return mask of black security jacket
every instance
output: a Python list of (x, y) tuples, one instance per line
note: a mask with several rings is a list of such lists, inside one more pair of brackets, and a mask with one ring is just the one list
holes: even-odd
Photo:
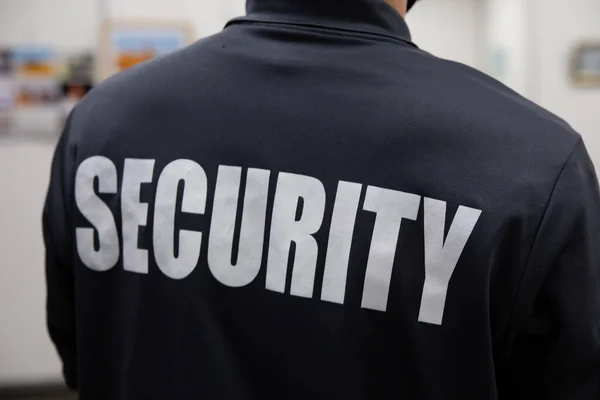
[(106, 81), (90, 93), (74, 111), (57, 148), (44, 214), (44, 230), (47, 252), (48, 328), (63, 361), (66, 380), (85, 400), (178, 399), (390, 399), (441, 400), (520, 399), (595, 400), (600, 398), (600, 200), (596, 175), (580, 136), (564, 122), (490, 78), (466, 66), (436, 58), (413, 45), (406, 23), (392, 8), (378, 0), (252, 0), (246, 17), (231, 21), (222, 32), (175, 53), (135, 67)]

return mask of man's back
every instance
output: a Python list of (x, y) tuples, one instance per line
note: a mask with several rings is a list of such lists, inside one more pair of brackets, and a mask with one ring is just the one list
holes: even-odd
[[(333, 2), (256, 1), (251, 3), (249, 17), (234, 21), (222, 32), (173, 55), (143, 65), (109, 80), (87, 97), (73, 114), (58, 150), (45, 212), (48, 264), (50, 330), (65, 362), (66, 377), (84, 398), (129, 399), (369, 398), (450, 399), (539, 398), (591, 398), (599, 393), (599, 254), (589, 243), (599, 235), (597, 180), (579, 137), (567, 125), (488, 78), (464, 66), (437, 59), (413, 46), (403, 19), (382, 3), (356, 2), (334, 12)], [(581, 370), (565, 372), (567, 364)]]

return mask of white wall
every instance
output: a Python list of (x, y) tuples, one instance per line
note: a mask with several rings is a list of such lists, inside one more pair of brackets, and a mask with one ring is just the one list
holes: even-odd
[(183, 19), (188, 20), (195, 26), (197, 37), (203, 37), (220, 31), (228, 20), (233, 17), (245, 14), (245, 0), (127, 0), (107, 0), (107, 13), (114, 18), (132, 19), (147, 18), (172, 19)]
[(484, 71), (518, 92), (528, 97), (532, 94), (529, 84), (530, 71), (529, 56), (531, 40), (529, 28), (527, 2), (530, 0), (486, 0), (484, 8), (485, 33), (484, 37), (487, 43), (485, 47), (486, 60), (483, 66)]
[(599, 172), (600, 170), (600, 89), (578, 89), (571, 84), (569, 73), (569, 62), (573, 48), (583, 41), (594, 41), (600, 44), (600, 0), (529, 0), (531, 17), (535, 19), (535, 66), (538, 72), (532, 75), (535, 99), (541, 104), (564, 118), (577, 130), (582, 134)]
[(439, 57), (454, 60), (478, 68), (484, 67), (482, 54), (484, 43), (482, 35), (483, 27), (483, 0), (420, 0), (406, 17), (414, 42), (421, 48)]
[[(43, 260), (44, 256), (40, 224), (42, 204), (47, 183), (53, 143), (48, 141), (36, 142), (15, 141), (3, 137), (0, 144), (0, 385), (33, 382), (58, 381), (60, 377), (60, 365), (56, 353), (47, 336), (45, 325), (45, 298)], [(54, 47), (58, 52), (82, 51), (87, 49), (96, 42), (97, 14), (95, 1), (71, 0), (0, 0), (0, 46), (47, 45)]]
[[(47, 182), (53, 147), (51, 142), (29, 142), (20, 140), (2, 139), (0, 143), (0, 374), (0, 384), (54, 381), (60, 380), (60, 364), (45, 330), (43, 256), (43, 249), (40, 228), (41, 209)], [(105, 2), (92, 0), (0, 0), (0, 45), (44, 44), (56, 47), (60, 51), (76, 51), (95, 47), (97, 43), (98, 12), (117, 18), (183, 18), (192, 21), (199, 37), (218, 32), (227, 20), (244, 12), (244, 0), (109, 0)], [(479, 63), (479, 0), (424, 0), (412, 11), (409, 21), (415, 41), (423, 48), (437, 55), (474, 65)]]
[(59, 51), (77, 51), (89, 49), (90, 44), (96, 44), (97, 14), (97, 5), (95, 0), (0, 0), (0, 46), (7, 45), (49, 45), (54, 47)]
[(18, 383), (29, 379), (42, 382), (56, 380), (59, 376), (59, 365), (57, 356), (46, 335), (44, 306), (45, 296), (43, 263), (44, 255), (42, 239), (40, 232), (41, 210), (48, 177), (48, 170), (52, 153), (50, 143), (18, 143), (2, 140), (0, 144), (0, 304), (0, 386), (7, 383)]
[(573, 49), (583, 42), (593, 42), (600, 43), (600, 0), (486, 0), (485, 12), (486, 52), (485, 70), (493, 75), (497, 75), (493, 63), (493, 54), (499, 52), (504, 55), (505, 66), (497, 77), (507, 85), (565, 119), (583, 136), (591, 156), (600, 172), (600, 99), (600, 89), (586, 89), (576, 88), (571, 81), (569, 68)]

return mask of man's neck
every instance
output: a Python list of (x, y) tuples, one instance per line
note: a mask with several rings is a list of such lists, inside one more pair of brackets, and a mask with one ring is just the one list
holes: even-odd
[(399, 12), (402, 16), (403, 17), (405, 17), (407, 12), (407, 0), (385, 0), (386, 2)]

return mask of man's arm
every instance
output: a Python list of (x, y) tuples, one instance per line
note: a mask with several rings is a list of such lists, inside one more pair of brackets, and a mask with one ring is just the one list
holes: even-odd
[(526, 298), (518, 329), (515, 333), (505, 374), (500, 390), (503, 398), (516, 399), (600, 400), (600, 196), (597, 177), (583, 142), (579, 140), (558, 179), (534, 244), (521, 288), (522, 298)]
[(69, 122), (57, 146), (52, 164), (50, 181), (43, 213), (43, 231), (46, 250), (47, 314), (47, 324), (50, 336), (56, 347), (63, 363), (63, 372), (67, 385), (72, 389), (77, 389), (77, 368), (75, 314), (75, 288), (73, 264), (72, 199), (74, 173), (73, 169), (74, 155), (69, 143)]

